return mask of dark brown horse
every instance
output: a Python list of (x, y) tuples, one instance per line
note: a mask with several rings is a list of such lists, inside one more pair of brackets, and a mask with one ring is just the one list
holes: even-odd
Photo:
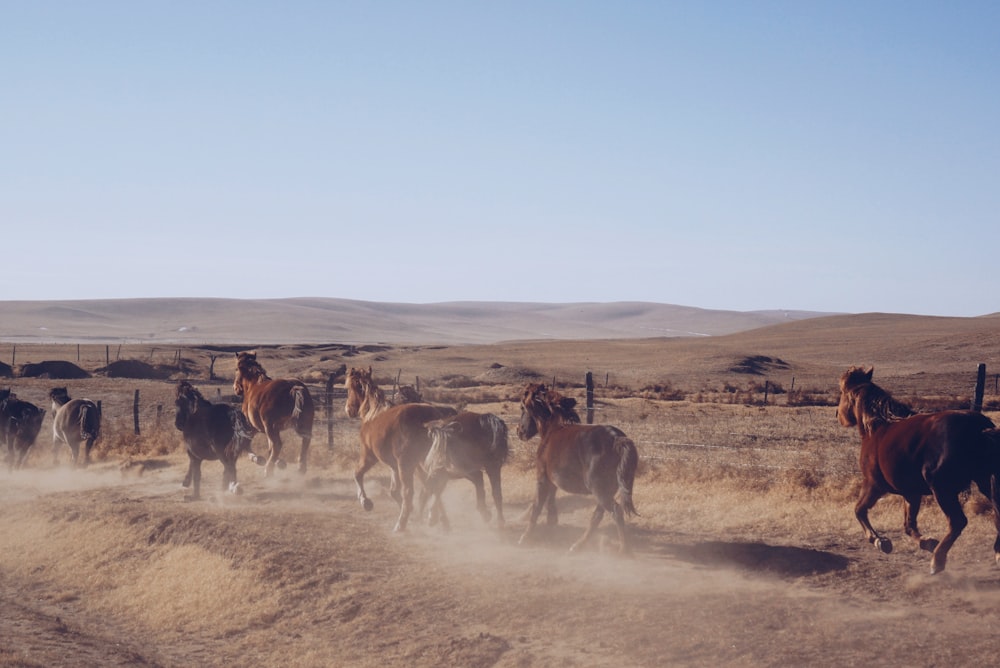
[(35, 442), (41, 426), (45, 411), (29, 402), (21, 400), (8, 389), (1, 389), (0, 394), (0, 443), (6, 444), (7, 450), (6, 460), (10, 471), (22, 467), (28, 452)]
[(249, 450), (255, 432), (239, 408), (226, 404), (208, 402), (196, 388), (187, 381), (180, 381), (176, 387), (175, 405), (176, 409), (175, 425), (182, 433), (189, 460), (189, 467), (182, 484), (185, 489), (193, 484), (191, 499), (200, 499), (201, 465), (202, 460), (221, 461), (223, 465), (223, 489), (235, 494), (239, 493), (236, 471), (236, 463), (239, 456)]
[[(540, 442), (536, 455), (536, 497), (531, 508), (528, 525), (520, 539), (524, 543), (533, 532), (543, 506), (549, 509), (549, 523), (554, 524), (556, 518), (553, 500), (557, 488), (573, 494), (593, 495), (598, 500), (589, 524), (582, 537), (570, 549), (574, 552), (584, 545), (603, 518), (605, 512), (611, 512), (617, 526), (621, 552), (628, 553), (630, 548), (625, 529), (625, 516), (636, 514), (632, 496), (633, 483), (638, 464), (638, 454), (635, 444), (617, 427), (602, 425), (581, 425), (579, 417), (574, 409), (575, 399), (564, 397), (542, 384), (527, 384), (522, 396), (520, 421), (517, 431), (518, 437), (524, 442), (539, 434)], [(621, 502), (614, 500), (617, 492)]]
[(281, 431), (291, 428), (301, 437), (299, 471), (304, 474), (306, 470), (315, 412), (314, 402), (308, 389), (301, 381), (293, 379), (271, 379), (257, 360), (255, 352), (239, 352), (236, 356), (236, 373), (233, 386), (234, 393), (242, 399), (242, 411), (256, 430), (264, 433), (268, 440), (269, 454), (265, 465), (265, 477), (270, 476), (279, 459), (282, 448)]
[(394, 531), (404, 531), (413, 508), (414, 476), (419, 476), (422, 482), (425, 478), (421, 465), (430, 448), (430, 439), (425, 424), (455, 414), (454, 409), (423, 403), (411, 403), (393, 406), (389, 403), (373, 378), (371, 368), (367, 370), (350, 368), (344, 381), (348, 394), (345, 411), (350, 418), (361, 418), (359, 463), (355, 471), (358, 499), (365, 510), (371, 510), (374, 504), (366, 495), (363, 482), (366, 472), (380, 460), (391, 469), (390, 495), (400, 504), (400, 512)]
[(435, 421), (427, 425), (432, 444), (423, 464), (427, 477), (420, 501), (421, 511), (425, 506), (429, 494), (435, 498), (432, 519), (438, 519), (447, 528), (448, 522), (440, 497), (449, 478), (466, 478), (474, 484), (476, 492), (477, 508), (485, 522), (491, 522), (491, 513), (485, 502), (484, 470), (489, 480), (499, 528), (505, 527), (501, 482), (501, 468), (507, 459), (509, 450), (507, 426), (501, 418), (489, 413), (482, 414), (464, 411), (451, 418)]
[(82, 465), (87, 466), (90, 462), (90, 453), (95, 442), (100, 435), (101, 425), (101, 416), (100, 409), (94, 401), (87, 399), (71, 399), (66, 387), (56, 387), (49, 392), (49, 396), (52, 401), (53, 419), (53, 462), (58, 464), (60, 444), (68, 446), (72, 453), (72, 465), (77, 467), (80, 447), (83, 443), (85, 447)]
[[(904, 500), (904, 530), (922, 549), (932, 552), (931, 574), (944, 570), (948, 552), (968, 522), (958, 495), (974, 483), (992, 501), (998, 534), (994, 547), (996, 559), (1000, 564), (1000, 487), (996, 476), (1000, 473), (1000, 440), (991, 420), (976, 411), (957, 411), (917, 414), (872, 382), (873, 369), (851, 367), (840, 378), (840, 398), (837, 414), (840, 423), (846, 427), (857, 426), (861, 437), (860, 466), (863, 478), (861, 493), (854, 511), (869, 541), (888, 554), (892, 549), (891, 541), (874, 530), (868, 518), (868, 511), (885, 494), (901, 495)], [(948, 520), (950, 530), (941, 541), (923, 537), (917, 527), (917, 517), (924, 495), (933, 495)]]

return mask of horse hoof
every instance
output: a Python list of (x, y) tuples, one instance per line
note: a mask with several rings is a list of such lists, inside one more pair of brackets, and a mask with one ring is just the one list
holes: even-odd
[(242, 488), (240, 487), (238, 482), (231, 482), (228, 487), (229, 492), (235, 495), (242, 495)]
[(998, 566), (1000, 566), (1000, 552), (996, 553), (995, 554), (995, 559)]
[(366, 498), (361, 501), (361, 503), (365, 511), (369, 511), (373, 510), (374, 505), (371, 499)]
[(249, 453), (248, 456), (251, 462), (259, 466), (264, 466), (266, 462), (263, 458), (253, 453)]
[(932, 552), (938, 547), (939, 541), (935, 539), (932, 538), (928, 539), (920, 539), (919, 546), (921, 550)]
[(876, 547), (884, 553), (889, 554), (893, 551), (893, 546), (891, 540), (887, 538), (878, 538), (875, 542)]

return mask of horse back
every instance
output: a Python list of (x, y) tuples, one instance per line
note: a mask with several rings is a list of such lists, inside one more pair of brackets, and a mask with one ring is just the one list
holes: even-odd
[(902, 494), (930, 494), (928, 481), (943, 476), (954, 477), (957, 485), (966, 485), (978, 471), (989, 465), (993, 457), (990, 437), (986, 433), (994, 428), (993, 422), (981, 413), (970, 411), (943, 411), (934, 413), (921, 413), (889, 424), (863, 439), (861, 460), (863, 472), (886, 484), (890, 489)]
[(452, 408), (423, 403), (395, 405), (383, 411), (361, 425), (360, 433), (363, 444), (369, 449), (383, 462), (400, 459), (406, 457), (418, 461), (425, 457), (431, 445), (431, 439), (427, 432), (426, 423), (455, 415), (456, 411)]
[[(244, 392), (243, 403), (243, 411), (256, 429), (263, 432), (268, 424), (282, 429), (296, 422), (306, 431), (311, 430), (315, 412), (315, 406), (307, 387), (300, 381), (293, 379), (273, 379), (250, 384)], [(300, 399), (297, 407), (297, 395)]]
[(589, 494), (591, 490), (587, 482), (590, 471), (609, 467), (614, 472), (619, 457), (615, 453), (615, 441), (626, 436), (619, 428), (608, 425), (593, 425), (565, 424), (549, 432), (540, 444), (537, 458), (538, 474), (547, 476), (559, 488), (571, 493), (582, 494)]

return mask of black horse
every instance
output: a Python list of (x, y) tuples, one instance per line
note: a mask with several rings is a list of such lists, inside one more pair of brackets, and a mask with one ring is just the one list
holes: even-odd
[(35, 442), (40, 430), (45, 411), (29, 402), (21, 400), (8, 389), (1, 389), (0, 394), (0, 442), (6, 444), (7, 450), (6, 460), (9, 470), (21, 468), (29, 450)]
[(236, 460), (244, 451), (249, 452), (254, 431), (240, 409), (226, 404), (209, 402), (187, 381), (182, 381), (177, 384), (175, 402), (176, 410), (175, 425), (182, 433), (189, 458), (189, 468), (182, 484), (185, 488), (193, 485), (192, 499), (200, 499), (201, 464), (203, 460), (221, 461), (224, 468), (222, 488), (238, 494), (238, 484), (236, 478)]

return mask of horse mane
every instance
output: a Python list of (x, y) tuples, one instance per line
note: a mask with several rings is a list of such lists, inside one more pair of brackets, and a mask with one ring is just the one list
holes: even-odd
[(906, 404), (894, 399), (892, 395), (871, 381), (871, 371), (866, 372), (859, 367), (853, 367), (844, 373), (841, 379), (841, 390), (850, 395), (855, 413), (865, 432), (869, 434), (878, 427), (907, 418), (915, 414), (914, 410)]
[(259, 382), (263, 380), (271, 380), (263, 367), (256, 359), (256, 353), (246, 352), (241, 352), (237, 354), (237, 369), (241, 375), (254, 382)]
[(531, 397), (532, 403), (544, 409), (550, 417), (564, 423), (581, 423), (580, 415), (575, 411), (576, 399), (562, 396), (554, 389), (549, 389), (543, 384), (530, 384), (525, 392), (525, 398)]
[(364, 423), (394, 404), (386, 399), (385, 394), (373, 379), (371, 367), (367, 370), (351, 368), (346, 377), (346, 384), (353, 387), (353, 391), (362, 397), (358, 411), (358, 415)]

